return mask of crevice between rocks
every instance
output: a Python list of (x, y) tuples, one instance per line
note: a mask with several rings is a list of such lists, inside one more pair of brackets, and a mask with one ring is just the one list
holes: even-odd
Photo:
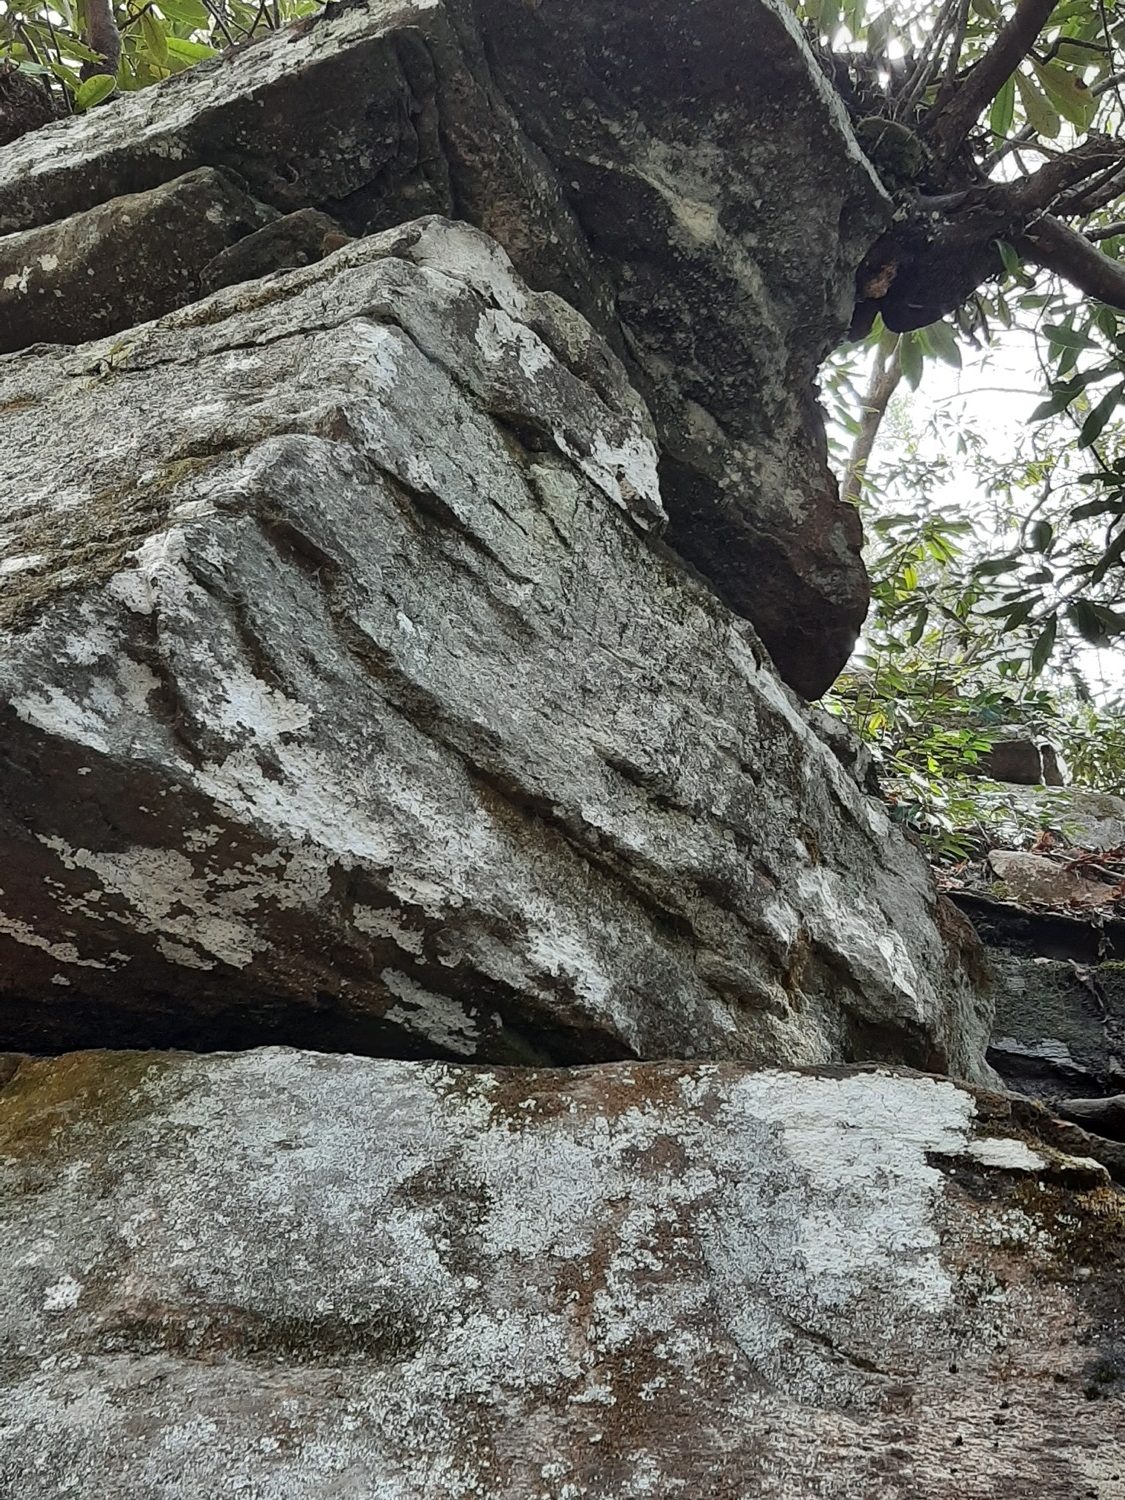
[[(61, 1056), (73, 1051), (174, 1051), (200, 1054), (249, 1051), (264, 1047), (286, 1047), (304, 1051), (420, 1062), (440, 1062), (486, 1066), (574, 1067), (638, 1060), (636, 1052), (606, 1034), (568, 1030), (532, 1015), (524, 1002), (523, 1027), (504, 1021), (499, 1044), (480, 1056), (415, 1037), (383, 1016), (346, 1007), (336, 996), (314, 993), (291, 1002), (272, 998), (255, 1002), (241, 994), (228, 1005), (208, 1012), (186, 1011), (177, 996), (141, 1012), (108, 1002), (105, 996), (77, 996), (68, 991), (56, 1011), (11, 994), (0, 999), (0, 1055)], [(491, 996), (481, 1008), (496, 1009)]]

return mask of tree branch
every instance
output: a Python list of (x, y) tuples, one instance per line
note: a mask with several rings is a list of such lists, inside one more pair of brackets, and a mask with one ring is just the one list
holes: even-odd
[(1081, 291), (1113, 307), (1125, 310), (1125, 263), (1110, 258), (1085, 236), (1049, 215), (1042, 215), (1028, 227), (1017, 246), (1027, 259), (1061, 275)]
[(1031, 49), (1055, 8), (1059, 0), (1018, 0), (1016, 12), (998, 34), (992, 46), (969, 73), (947, 103), (926, 122), (926, 133), (939, 164), (947, 164), (966, 139), (983, 111), (992, 101)]
[(1009, 195), (1014, 207), (1023, 213), (1049, 207), (1067, 190), (1096, 176), (1107, 174), (1112, 178), (1125, 164), (1125, 143), (1117, 143), (1105, 135), (1092, 135), (1074, 150), (1054, 157), (1031, 175), (996, 189)]
[(96, 63), (88, 61), (80, 69), (80, 77), (84, 79), (103, 74), (116, 76), (119, 67), (122, 42), (113, 7), (113, 0), (86, 0), (85, 11), (85, 25), (83, 40), (88, 48), (99, 55), (100, 61)]
[(1051, 206), (1053, 212), (1063, 217), (1080, 214), (1086, 217), (1115, 202), (1125, 189), (1125, 148), (1123, 148), (1122, 162), (1082, 184), (1062, 196)]
[(896, 343), (889, 363), (883, 346), (878, 349), (867, 391), (863, 399), (860, 427), (847, 463), (841, 490), (841, 498), (847, 503), (858, 504), (862, 493), (867, 467), (890, 401), (902, 379), (901, 344), (900, 340)]

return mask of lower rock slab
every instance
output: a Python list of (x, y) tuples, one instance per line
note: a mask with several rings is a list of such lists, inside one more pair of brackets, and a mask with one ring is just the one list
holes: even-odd
[(736, 1065), (618, 1064), (571, 1070), (486, 1069), (269, 1050), (233, 1054), (83, 1053), (0, 1068), (0, 1268), (6, 1293), (0, 1324), (0, 1493), (28, 1500), (234, 1500), (403, 1500), (412, 1497), (578, 1500), (618, 1497), (986, 1497), (1125, 1497), (1125, 1201), (1096, 1161), (1065, 1155), (1021, 1126), (1001, 1101), (931, 1077), (886, 1071), (754, 1072)]

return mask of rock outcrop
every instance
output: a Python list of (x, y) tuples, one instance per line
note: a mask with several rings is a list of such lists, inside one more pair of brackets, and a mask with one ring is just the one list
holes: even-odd
[[(858, 521), (830, 478), (812, 385), (819, 362), (849, 324), (856, 266), (887, 220), (890, 206), (782, 0), (679, 0), (655, 28), (644, 0), (478, 0), (369, 0), (335, 8), (332, 16), (15, 142), (0, 161), (0, 347), (97, 337), (187, 303), (214, 281), (209, 268), (232, 240), (260, 229), (260, 220), (315, 208), (360, 236), (433, 211), (473, 222), (497, 239), (532, 287), (556, 291), (585, 314), (622, 357), (656, 419), (671, 542), (758, 631), (786, 680), (808, 697), (825, 690), (848, 656), (867, 606)], [(310, 257), (280, 237), (275, 242), (278, 269)], [(205, 190), (215, 198), (185, 227), (177, 216)]]
[(988, 1091), (991, 1010), (976, 936), (862, 784), (869, 771), (841, 725), (804, 707), (845, 659), (866, 603), (856, 523), (828, 477), (812, 383), (820, 357), (848, 323), (855, 269), (889, 208), (782, 0), (676, 0), (655, 19), (641, 0), (368, 0), (71, 121), (23, 136), (0, 156), (0, 1249), (0, 1493), (26, 1500), (616, 1500), (692, 1496), (1116, 1499), (1125, 1492), (1121, 1422), (1125, 1149)]
[(0, 1268), (6, 1293), (0, 1489), (26, 1500), (200, 1500), (243, 1495), (593, 1500), (685, 1494), (844, 1500), (879, 1495), (1113, 1500), (1125, 1485), (1122, 1201), (1096, 1160), (1059, 1151), (1007, 1110), (938, 1079), (875, 1074), (816, 1076), (673, 1064), (549, 1072), (475, 1069), (264, 1051), (227, 1057), (95, 1053), (24, 1064), (0, 1093)]
[(0, 1045), (41, 1050), (99, 1042), (221, 1046), (271, 1038), (324, 1047), (501, 1061), (704, 1055), (802, 1063), (879, 1058), (980, 1077), (990, 1014), (973, 972), (973, 944), (937, 905), (925, 864), (805, 720), (749, 630), (653, 539), (663, 517), (650, 418), (604, 343), (557, 297), (527, 292), (498, 248), (478, 232), (433, 219), (357, 242), (310, 268), (239, 287), (103, 344), (15, 355), (0, 368), (0, 467), (8, 476), (1, 690), (6, 744), (0, 807)]

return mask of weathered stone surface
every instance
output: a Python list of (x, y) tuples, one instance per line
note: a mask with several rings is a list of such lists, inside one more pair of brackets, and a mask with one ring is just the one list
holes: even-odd
[(1125, 1143), (1125, 1093), (1092, 1099), (1069, 1098), (1060, 1107), (1060, 1112), (1067, 1118), (1102, 1136)]
[(1112, 1093), (1125, 1087), (1125, 966), (1119, 963), (1083, 965), (1073, 960), (1053, 958), (998, 947), (989, 953), (998, 1008), (989, 1058), (1011, 1086), (1052, 1103), (1074, 1096), (1094, 1092)]
[(38, 78), (34, 78), (19, 69), (8, 59), (0, 60), (0, 146), (4, 146), (25, 133), (39, 128), (57, 118), (58, 112), (49, 89)]
[(0, 1262), (6, 1294), (0, 1487), (23, 1500), (189, 1500), (487, 1496), (492, 1500), (765, 1495), (791, 1500), (917, 1495), (930, 1500), (1117, 1500), (1125, 1487), (1124, 1202), (1095, 1161), (1061, 1154), (944, 1080), (883, 1075), (820, 1077), (672, 1064), (556, 1072), (482, 1070), (265, 1051), (226, 1057), (91, 1054), (26, 1064), (0, 1095)]
[[(202, 166), (236, 170), (256, 198), (283, 214), (312, 206), (361, 235), (435, 210), (470, 220), (501, 241), (531, 285), (556, 291), (589, 315), (628, 363), (657, 420), (672, 542), (757, 629), (786, 679), (807, 697), (823, 691), (849, 654), (868, 602), (856, 513), (837, 499), (811, 386), (817, 365), (848, 325), (856, 266), (883, 226), (890, 206), (782, 0), (676, 0), (654, 28), (647, 0), (545, 0), (541, 3), (373, 0), (344, 7), (303, 34), (287, 33), (13, 144), (0, 165), (0, 232), (38, 228), (48, 242), (57, 220)], [(120, 330), (155, 311), (121, 294), (116, 302)]]
[(1010, 798), (1026, 813), (1037, 814), (1042, 826), (1056, 832), (1062, 840), (1078, 849), (1092, 851), (1105, 851), (1125, 848), (1125, 799), (1111, 794), (1080, 787), (1069, 787), (1059, 790), (1022, 790), (1009, 793)]
[(986, 945), (996, 1011), (988, 1058), (1010, 1087), (1053, 1105), (1074, 1096), (1118, 1093), (1125, 1084), (1125, 923), (1099, 909), (1037, 910), (975, 894), (961, 893), (955, 899), (959, 908), (968, 914)]
[(978, 765), (981, 774), (999, 781), (1032, 786), (1043, 784), (1054, 786), (1062, 786), (1063, 780), (1056, 751), (1049, 743), (1018, 736), (1012, 738), (997, 740), (979, 760)]
[(648, 416), (607, 349), (565, 303), (523, 290), (500, 251), (472, 230), (435, 219), (350, 246), (316, 266), (231, 290), (115, 342), (14, 356), (2, 364), (0, 470), (5, 475), (4, 760), (0, 768), (3, 1036), (35, 1050), (86, 1040), (246, 1041), (271, 1036), (325, 1046), (517, 1060), (697, 1054), (808, 1062), (873, 1057), (979, 1075), (990, 1016), (971, 976), (975, 940), (943, 919), (924, 863), (816, 735), (771, 671), (751, 631), (652, 541), (661, 516)]
[(995, 849), (988, 853), (988, 862), (1000, 884), (1001, 893), (1021, 904), (1039, 903), (1053, 907), (1088, 907), (1105, 905), (1114, 899), (1116, 885), (1089, 876), (1063, 862), (1031, 852)]
[(336, 221), (316, 210), (303, 209), (274, 219), (262, 228), (220, 251), (204, 268), (200, 279), (202, 290), (209, 292), (279, 271), (313, 263), (347, 243), (350, 238)]
[(243, 239), (277, 216), (275, 211), (249, 197), (226, 173), (201, 167), (148, 192), (117, 197), (62, 221), (0, 238), (0, 354), (37, 342), (66, 343), (92, 339), (184, 305), (200, 295), (203, 269), (224, 249)]
[(675, 8), (653, 28), (649, 0), (476, 0), (493, 70), (526, 129), (557, 169), (569, 204), (609, 284), (663, 442), (663, 487), (672, 544), (714, 581), (725, 601), (750, 617), (788, 682), (809, 698), (825, 690), (849, 656), (867, 607), (866, 585), (855, 565), (861, 538), (857, 514), (842, 503), (827, 471), (823, 424), (811, 390), (817, 369), (851, 318), (855, 268), (888, 206), (838, 104), (800, 40), (788, 6), (710, 0)]
[(1125, 923), (1121, 911), (1120, 849), (1125, 842), (1125, 801), (1075, 786), (1059, 790), (1014, 786), (995, 796), (1000, 811), (1009, 806), (1020, 817), (1012, 825), (1013, 837), (1024, 833), (1030, 816), (1044, 829), (1049, 856), (1014, 850), (991, 850), (986, 865), (970, 873), (965, 887), (951, 894), (958, 907), (972, 920), (987, 947), (997, 1011), (988, 1057), (1008, 1085), (1054, 1105), (1075, 1095), (1115, 1095), (1125, 1087)]

